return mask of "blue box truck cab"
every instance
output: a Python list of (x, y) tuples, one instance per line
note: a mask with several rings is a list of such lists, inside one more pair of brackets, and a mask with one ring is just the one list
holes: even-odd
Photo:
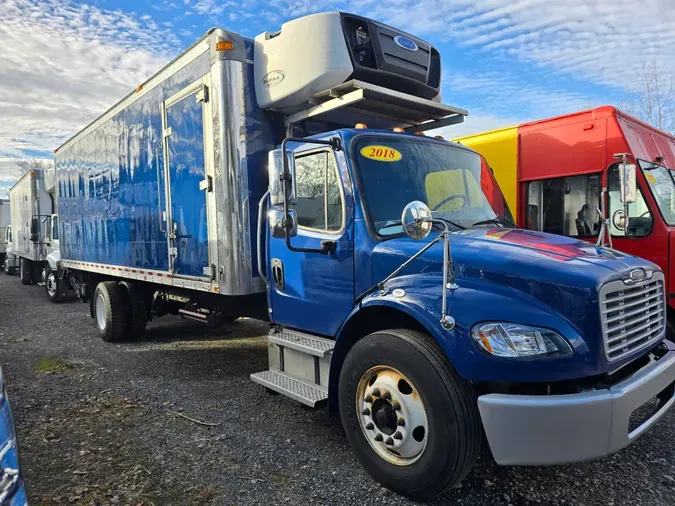
[(478, 154), (460, 145), (417, 133), (463, 121), (466, 111), (440, 103), (441, 63), (438, 51), (423, 40), (374, 21), (343, 13), (324, 13), (296, 19), (253, 40), (216, 28), (56, 151), (61, 256), (54, 281), (60, 294), (72, 289), (89, 307), (101, 337), (108, 342), (141, 333), (150, 318), (174, 313), (212, 325), (241, 315), (268, 319), (273, 325), (268, 338), (269, 370), (251, 375), (251, 380), (312, 407), (324, 403), (341, 418), (347, 436), (360, 462), (379, 483), (416, 499), (437, 496), (464, 478), (474, 465), (484, 435), (498, 464), (542, 465), (573, 462), (605, 456), (626, 446), (660, 419), (674, 402), (675, 346), (665, 340), (664, 274), (651, 262), (572, 239), (512, 227), (498, 186)]

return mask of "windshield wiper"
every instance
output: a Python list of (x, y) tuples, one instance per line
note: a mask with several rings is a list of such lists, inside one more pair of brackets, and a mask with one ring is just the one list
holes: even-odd
[(463, 230), (467, 228), (446, 218), (435, 217), (434, 219), (438, 219), (439, 220), (447, 223), (459, 229), (461, 229)]
[(498, 224), (507, 225), (512, 228), (520, 228), (510, 221), (504, 218), (496, 217), (496, 218), (480, 221), (472, 224), (472, 227), (481, 225), (485, 225)]

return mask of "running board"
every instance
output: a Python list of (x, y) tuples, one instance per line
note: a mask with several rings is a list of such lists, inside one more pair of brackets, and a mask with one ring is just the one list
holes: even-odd
[(269, 370), (262, 372), (251, 374), (250, 378), (254, 382), (259, 384), (274, 391), (285, 395), (307, 406), (314, 408), (328, 399), (328, 390), (320, 386), (294, 378), (288, 375), (278, 371)]
[(251, 375), (251, 380), (262, 385), (271, 390), (283, 394), (308, 406), (315, 407), (328, 398), (329, 368), (336, 341), (296, 331), (284, 329), (273, 329), (268, 336), (268, 354), (269, 370)]

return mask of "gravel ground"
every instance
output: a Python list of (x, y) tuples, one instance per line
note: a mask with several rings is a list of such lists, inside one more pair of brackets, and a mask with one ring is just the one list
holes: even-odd
[[(202, 505), (293, 504), (347, 505), (374, 504), (403, 505), (413, 503), (377, 485), (360, 467), (347, 443), (338, 420), (328, 417), (325, 410), (311, 411), (285, 397), (270, 395), (248, 379), (250, 373), (266, 369), (265, 324), (248, 319), (235, 322), (208, 336), (201, 324), (168, 317), (151, 322), (146, 336), (140, 341), (117, 344), (104, 343), (98, 338), (86, 305), (73, 301), (50, 305), (39, 286), (22, 287), (17, 277), (0, 276), (0, 354), (20, 438), (23, 467), (32, 504)], [(497, 467), (486, 450), (465, 482), (432, 504), (666, 505), (675, 503), (675, 412), (671, 412), (650, 432), (619, 454), (591, 463), (545, 468)], [(179, 415), (214, 425), (200, 425)]]

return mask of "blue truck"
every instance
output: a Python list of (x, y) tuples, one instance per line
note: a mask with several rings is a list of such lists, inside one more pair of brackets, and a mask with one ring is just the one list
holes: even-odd
[(26, 490), (21, 471), (17, 438), (11, 409), (5, 386), (3, 372), (0, 366), (0, 505), (7, 506), (25, 506), (27, 502)]
[(526, 465), (558, 464), (598, 458), (624, 448), (658, 421), (674, 403), (675, 345), (665, 340), (664, 273), (649, 261), (569, 238), (515, 228), (491, 171), (473, 150), (423, 133), (462, 121), (468, 112), (440, 102), (441, 62), (438, 50), (424, 40), (372, 20), (345, 13), (322, 13), (293, 20), (251, 39), (216, 28), (55, 151), (61, 258), (52, 270), (52, 291), (74, 291), (89, 307), (101, 338), (110, 342), (142, 333), (149, 319), (172, 313), (210, 325), (241, 316), (269, 319), (268, 370), (250, 376), (257, 384), (313, 407), (323, 405), (339, 416), (360, 464), (381, 484), (407, 496), (424, 499), (439, 495), (464, 478), (474, 466), (484, 434), (496, 463)]

